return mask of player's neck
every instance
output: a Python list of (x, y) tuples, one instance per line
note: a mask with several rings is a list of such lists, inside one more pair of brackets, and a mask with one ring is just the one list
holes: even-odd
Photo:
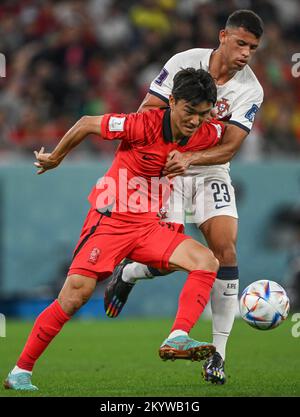
[(175, 143), (179, 143), (184, 137), (183, 133), (178, 129), (175, 123), (171, 120), (171, 124), (172, 138), (172, 142)]
[(173, 130), (172, 128), (172, 133), (173, 143), (179, 143), (184, 137), (184, 136), (179, 130), (175, 129)]
[(223, 85), (231, 79), (235, 75), (237, 71), (236, 70), (232, 70), (230, 69), (225, 61), (221, 51), (219, 47), (217, 50), (213, 51), (210, 58), (209, 67), (209, 71), (214, 80), (217, 86), (218, 85)]

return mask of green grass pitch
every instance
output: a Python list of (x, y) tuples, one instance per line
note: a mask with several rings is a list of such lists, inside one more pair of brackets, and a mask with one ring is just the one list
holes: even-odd
[[(228, 355), (226, 367), (229, 382), (223, 386), (214, 386), (203, 381), (201, 377), (201, 363), (181, 360), (163, 362), (158, 355), (158, 347), (168, 334), (172, 321), (167, 319), (122, 319), (118, 318), (89, 321), (74, 320), (69, 322), (48, 348), (35, 367), (33, 382), (39, 387), (39, 391), (34, 393), (22, 393), (0, 389), (0, 396), (14, 397), (19, 396), (38, 396), (79, 397), (83, 396), (104, 397), (197, 397), (220, 396), (300, 396), (300, 337), (296, 338), (292, 336), (292, 327), (294, 323), (287, 321), (278, 328), (270, 331), (260, 331), (253, 329), (240, 320), (236, 320), (228, 346)], [(6, 338), (0, 338), (1, 379), (4, 379), (13, 365), (22, 348), (33, 323), (26, 322), (7, 321)], [(210, 322), (201, 320), (190, 335), (199, 340), (210, 340)]]

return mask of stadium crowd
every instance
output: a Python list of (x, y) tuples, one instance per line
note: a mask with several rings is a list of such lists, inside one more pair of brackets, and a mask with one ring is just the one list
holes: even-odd
[[(300, 52), (300, 3), (296, 0), (235, 0), (144, 0), (3, 0), (0, 4), (0, 51), (6, 59), (6, 78), (0, 78), (0, 162), (12, 157), (30, 155), (43, 144), (52, 148), (71, 125), (83, 114), (93, 115), (108, 112), (128, 112), (136, 110), (147, 91), (150, 82), (159, 72), (162, 66), (174, 53), (195, 47), (218, 47), (218, 33), (231, 12), (240, 8), (250, 8), (259, 14), (265, 22), (265, 37), (251, 64), (265, 91), (265, 100), (242, 157), (253, 160), (277, 156), (297, 157), (300, 151), (300, 78), (292, 75), (292, 55)], [(112, 144), (92, 138), (74, 156), (79, 158), (98, 156), (99, 152), (111, 154), (115, 148)]]

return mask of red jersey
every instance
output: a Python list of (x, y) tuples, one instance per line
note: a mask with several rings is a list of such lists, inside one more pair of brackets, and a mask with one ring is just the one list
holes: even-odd
[(168, 199), (170, 191), (170, 182), (166, 177), (162, 177), (162, 171), (165, 165), (168, 154), (173, 150), (179, 150), (180, 152), (197, 151), (211, 147), (218, 143), (224, 132), (224, 125), (218, 121), (204, 122), (191, 137), (183, 137), (180, 142), (173, 142), (170, 115), (170, 109), (153, 109), (142, 113), (120, 114), (107, 114), (103, 117), (101, 127), (102, 138), (107, 140), (122, 139), (111, 167), (102, 179), (98, 181), (89, 196), (91, 206), (104, 214), (123, 220), (130, 219), (130, 221), (136, 220), (140, 217), (136, 214), (143, 214), (142, 219), (156, 217), (160, 208)]

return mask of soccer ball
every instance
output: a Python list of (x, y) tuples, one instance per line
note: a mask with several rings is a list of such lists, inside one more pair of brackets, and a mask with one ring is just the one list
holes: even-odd
[(289, 299), (284, 289), (276, 282), (268, 280), (260, 280), (252, 283), (247, 287), (246, 287), (242, 293), (239, 304), (241, 316), (249, 325), (257, 329), (264, 330), (270, 330), (280, 325), (288, 316), (290, 305)]

